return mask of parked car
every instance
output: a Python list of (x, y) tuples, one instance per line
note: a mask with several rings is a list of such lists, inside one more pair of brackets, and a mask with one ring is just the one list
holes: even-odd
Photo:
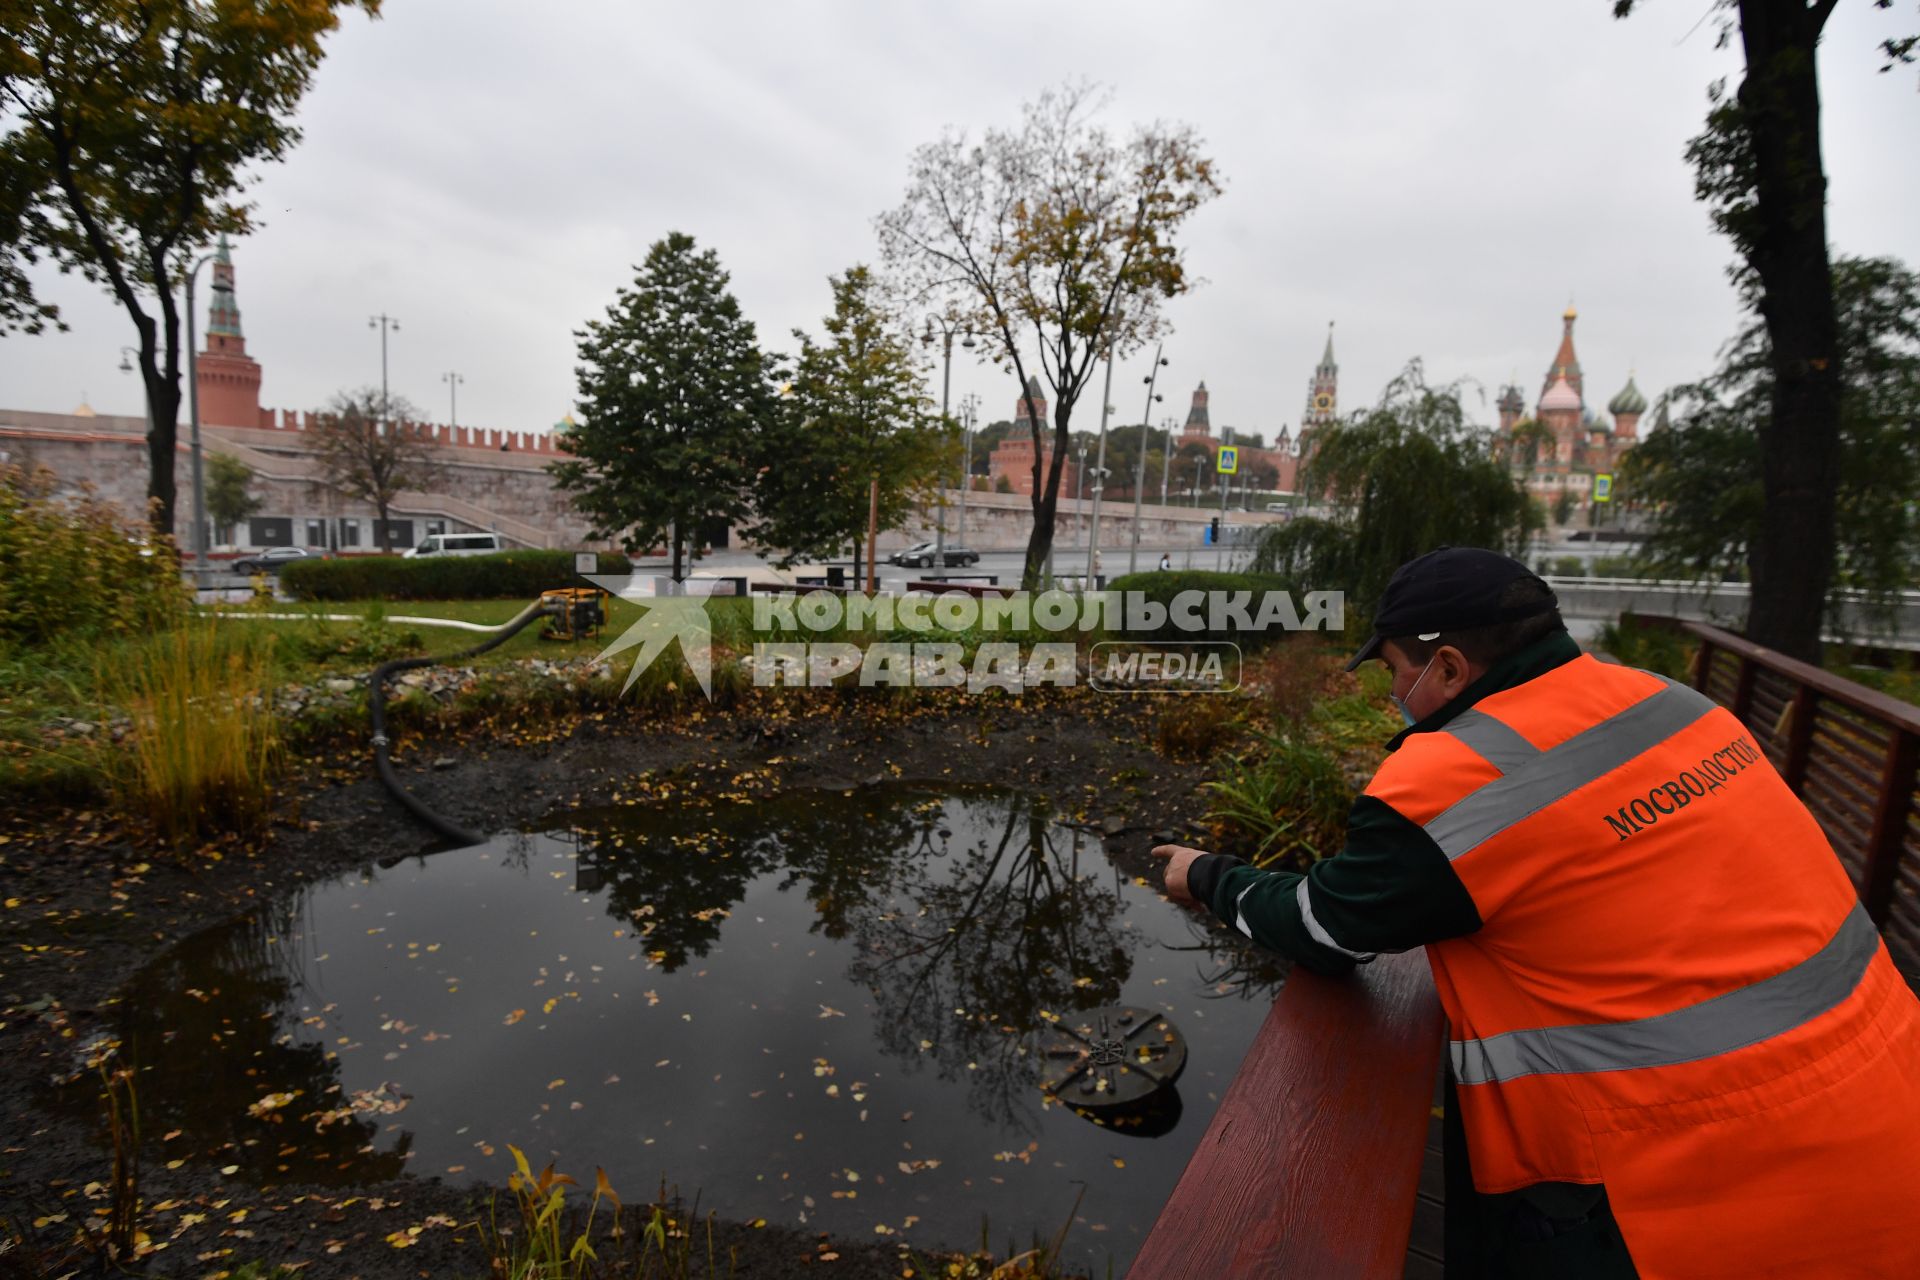
[(935, 565), (936, 553), (940, 556), (941, 562), (950, 567), (958, 566), (962, 567), (977, 563), (980, 558), (979, 553), (958, 544), (948, 544), (942, 552), (937, 553), (935, 541), (926, 541), (892, 553), (887, 558), (888, 562), (905, 567), (929, 567)]
[(294, 561), (320, 557), (319, 553), (300, 547), (278, 547), (240, 557), (231, 563), (231, 572), (244, 575), (251, 575), (259, 573), (276, 574), (287, 564)]
[(404, 558), (413, 558), (442, 555), (457, 556), (487, 555), (505, 550), (500, 535), (492, 533), (468, 533), (464, 534), (430, 534), (417, 545), (403, 553)]

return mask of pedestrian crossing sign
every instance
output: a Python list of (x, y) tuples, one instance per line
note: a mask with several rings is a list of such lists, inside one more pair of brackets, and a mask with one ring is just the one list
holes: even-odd
[(1237, 446), (1223, 446), (1218, 451), (1216, 459), (1217, 472), (1221, 474), (1233, 474), (1237, 472)]
[(1593, 500), (1597, 502), (1609, 502), (1611, 498), (1611, 489), (1613, 477), (1610, 473), (1601, 473), (1594, 476), (1593, 485)]

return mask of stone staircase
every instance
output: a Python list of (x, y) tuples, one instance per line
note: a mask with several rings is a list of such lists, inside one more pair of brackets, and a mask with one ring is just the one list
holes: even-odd
[[(530, 548), (545, 549), (559, 544), (555, 534), (534, 524), (487, 509), (469, 501), (448, 495), (409, 490), (398, 493), (390, 505), (394, 514), (418, 517), (444, 518), (479, 531), (498, 533), (503, 539)], [(314, 459), (258, 450), (217, 428), (203, 428), (203, 444), (233, 456), (264, 478), (285, 482), (325, 483), (319, 466)]]

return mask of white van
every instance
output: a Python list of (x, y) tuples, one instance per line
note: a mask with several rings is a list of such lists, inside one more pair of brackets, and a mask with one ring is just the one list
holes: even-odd
[(444, 555), (453, 556), (469, 556), (491, 554), (504, 550), (500, 536), (493, 533), (474, 533), (446, 534), (429, 534), (417, 545), (404, 552), (404, 558)]

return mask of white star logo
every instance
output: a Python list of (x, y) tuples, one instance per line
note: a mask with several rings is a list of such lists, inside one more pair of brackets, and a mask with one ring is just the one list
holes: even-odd
[(621, 692), (629, 690), (644, 670), (678, 638), (684, 659), (707, 697), (712, 700), (711, 673), (711, 627), (704, 597), (674, 596), (654, 596), (641, 591), (642, 578), (587, 575), (588, 580), (619, 598), (644, 605), (647, 612), (599, 654), (595, 661), (610, 660), (619, 653), (639, 645)]

